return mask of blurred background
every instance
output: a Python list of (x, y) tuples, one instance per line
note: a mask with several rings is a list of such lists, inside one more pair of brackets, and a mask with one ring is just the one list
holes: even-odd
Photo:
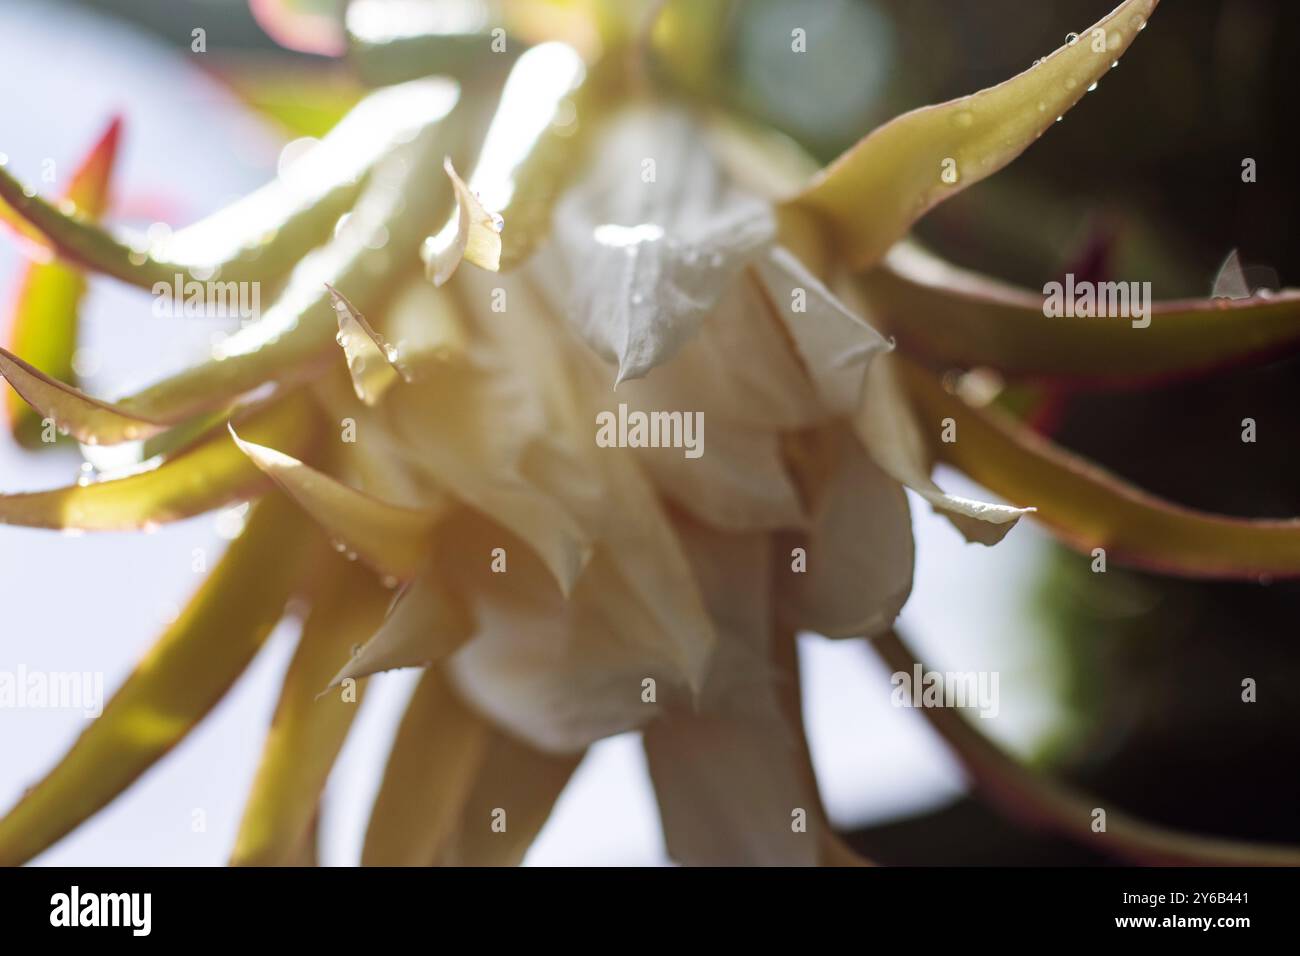
[[(1001, 714), (978, 726), (1028, 761), (1137, 816), (1199, 832), (1300, 843), (1300, 656), (1295, 651), (1300, 589), (1290, 583), (1202, 584), (1110, 569), (1104, 576), (1024, 522), (995, 550), (968, 545), (914, 498), (919, 567), (901, 629), (932, 668), (1000, 672)], [(1151, 279), (1157, 298), (1206, 295), (1229, 250), (1270, 283), (1300, 284), (1300, 198), (1292, 127), (1300, 5), (1290, 0), (1180, 0), (1165, 3), (1124, 62), (1014, 166), (938, 208), (918, 228), (921, 238), (953, 261), (1033, 288), (1064, 274)], [(52, 159), (56, 190), (114, 113), (125, 117), (111, 219), (138, 227), (193, 221), (273, 176), (287, 143), (323, 133), (363, 90), (344, 63), (278, 48), (239, 0), (4, 0), (0, 5), (0, 145), (17, 175), (35, 183)], [(1101, 0), (746, 0), (715, 56), (727, 80), (715, 94), (734, 108), (781, 128), (825, 160), (897, 112), (990, 86), (1026, 68), (1115, 5)], [(832, 643), (811, 635), (801, 638), (806, 718), (830, 816), (859, 849), (886, 863), (1098, 863), (1099, 857), (1005, 821), (968, 795), (961, 771), (916, 713), (890, 707), (888, 673), (859, 642)], [(1189, 505), (1241, 516), (1300, 516), (1296, 361), (1173, 387), (1102, 395), (1025, 389), (1021, 404), (1038, 428), (1152, 491)], [(195, 587), (193, 548), (216, 555), (233, 516), (213, 515), (139, 535), (68, 535), (0, 528), (0, 668), (103, 672), (111, 691)], [(294, 637), (287, 625), (201, 727), (115, 803), (38, 860), (50, 864), (221, 864), (227, 857)], [(594, 747), (528, 858), (530, 864), (643, 864), (666, 862), (653, 796), (634, 734)], [(84, 304), (81, 381), (93, 394), (118, 395), (204, 353), (223, 324), (154, 319), (147, 297), (96, 277)], [(354, 864), (392, 731), (414, 674), (376, 677), (324, 800), (322, 863)], [(0, 709), (0, 806), (7, 807), (55, 761), (83, 726), (76, 712)], [(57, 486), (76, 479), (81, 459), (72, 447), (31, 455), (0, 437), (0, 492)], [(21, 253), (0, 243), (0, 303), (12, 301)], [(812, 56), (784, 56), (794, 26), (805, 28)], [(1243, 445), (1239, 421), (1253, 416), (1265, 440)], [(1240, 702), (1244, 677), (1259, 682), (1258, 703)], [(1242, 183), (1242, 159), (1257, 160), (1258, 182)], [(204, 30), (205, 51), (192, 50), (194, 29)]]

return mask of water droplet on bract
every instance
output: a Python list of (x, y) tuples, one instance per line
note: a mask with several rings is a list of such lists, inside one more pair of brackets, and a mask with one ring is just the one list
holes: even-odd
[(491, 225), (494, 230), (499, 233), (503, 231), (504, 225), (504, 219), (500, 214), (493, 212), (495, 213), (491, 213)]
[(348, 550), (344, 555), (346, 560), (351, 562), (356, 560), (358, 556), (356, 551)]
[(343, 553), (347, 548), (346, 544), (340, 539), (333, 539), (329, 542), (336, 552)]
[(1079, 33), (1072, 32), (1066, 35), (1066, 43), (1071, 46), (1075, 45), (1079, 38)]
[(396, 588), (399, 583), (399, 581), (397, 577), (391, 575), (387, 575), (382, 578), (381, 582), (383, 587), (390, 590)]
[(1087, 92), (1091, 92), (1095, 91), (1098, 87), (1099, 83), (1094, 81), (1088, 88), (1087, 86)]
[(1056, 118), (1055, 122), (1059, 123), (1063, 121), (1063, 115), (1061, 115)]
[(134, 250), (128, 254), (128, 259), (131, 264), (137, 266), (144, 265), (148, 259), (147, 253), (138, 250)]
[(383, 349), (385, 355), (389, 362), (395, 365), (398, 363), (399, 355), (398, 351), (395, 346), (389, 344), (385, 344)]

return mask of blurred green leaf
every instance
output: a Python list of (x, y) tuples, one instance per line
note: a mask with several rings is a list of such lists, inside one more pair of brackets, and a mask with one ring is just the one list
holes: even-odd
[[(6, 345), (30, 364), (55, 379), (75, 384), (74, 358), (77, 346), (79, 306), (86, 287), (86, 280), (76, 269), (62, 262), (53, 261), (28, 264), (22, 273)], [(120, 117), (115, 117), (72, 175), (62, 197), (91, 219), (98, 219), (107, 213), (112, 174), (116, 159), (121, 127)], [(41, 417), (16, 394), (7, 395), (4, 403), (14, 438), (27, 448), (47, 447), (40, 439)]]

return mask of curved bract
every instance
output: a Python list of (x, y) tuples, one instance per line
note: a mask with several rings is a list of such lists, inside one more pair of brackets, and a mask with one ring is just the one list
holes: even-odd
[(399, 280), (419, 267), (414, 250), (429, 228), (444, 215), (451, 201), (449, 186), (428, 181), (427, 174), (449, 152), (454, 155), (466, 149), (473, 138), (474, 118), (467, 107), (424, 126), (416, 137), (403, 145), (372, 175), (343, 229), (327, 244), (298, 262), (282, 293), (260, 320), (236, 332), (216, 348), (213, 359), (185, 370), (116, 403), (125, 412), (147, 418), (168, 414), (188, 416), (215, 408), (269, 381), (294, 383), (317, 375), (333, 356), (336, 321), (330, 286), (345, 294), (359, 309), (369, 312), (388, 300)]
[(468, 180), (463, 183), (452, 168), (447, 169), (457, 195), (457, 209), (440, 230), (427, 238), (421, 250), (429, 277), (438, 285), (445, 284), (468, 253), (473, 264), (494, 271), (512, 268), (527, 258), (549, 231), (552, 208), (577, 161), (577, 151), (595, 120), (598, 90), (587, 81), (588, 69), (574, 49), (562, 43), (547, 43), (528, 51), (512, 69)]
[(1098, 83), (1131, 45), (1160, 0), (1126, 0), (1110, 14), (1023, 73), (996, 86), (959, 99), (909, 112), (876, 129), (818, 174), (792, 205), (821, 215), (838, 238), (842, 255), (856, 268), (870, 267), (921, 217), (939, 203), (995, 173), (1015, 159)]
[(1132, 386), (1211, 372), (1217, 368), (1267, 360), (1300, 344), (1300, 289), (1239, 299), (1203, 299), (1145, 303), (1149, 311), (1135, 324), (1127, 316), (1045, 316), (1045, 297), (954, 266), (909, 242), (893, 247), (876, 268), (861, 277), (860, 284), (874, 315), (896, 335), (905, 349), (932, 362), (968, 368), (985, 365), (1009, 376), (1093, 386)]
[(0, 866), (26, 862), (103, 807), (177, 743), (221, 698), (246, 667), (280, 618), (305, 569), (312, 546), (321, 546), (289, 503), (271, 500), (255, 509), (242, 536), (235, 542), (186, 607), (58, 765), (0, 820)]
[[(0, 495), (0, 524), (80, 531), (137, 530), (187, 518), (259, 494), (269, 486), (269, 479), (241, 453), (224, 431), (219, 429), (160, 462), (150, 461), (133, 474), (43, 491)], [(316, 414), (300, 394), (235, 416), (245, 434), (260, 441), (304, 453), (311, 446), (316, 430)]]
[(108, 275), (145, 289), (172, 285), (180, 274), (182, 281), (271, 282), (286, 274), (305, 253), (330, 237), (340, 216), (354, 206), (366, 178), (382, 158), (423, 129), (445, 118), (457, 101), (457, 85), (445, 80), (421, 80), (373, 93), (346, 116), (325, 139), (266, 186), (204, 220), (157, 240), (122, 240), (96, 225), (88, 211), (74, 207), (66, 211), (18, 182), (0, 163), (0, 198), (35, 228), (64, 260), (83, 268)]
[(991, 491), (1015, 503), (1034, 507), (1037, 517), (1061, 539), (1083, 552), (1102, 547), (1110, 559), (1161, 573), (1192, 577), (1239, 579), (1300, 576), (1300, 520), (1249, 520), (1210, 514), (1168, 502), (1131, 485), (1098, 466), (1054, 444), (992, 408), (976, 408), (947, 392), (937, 378), (911, 363), (901, 363), (907, 388), (916, 402), (925, 435), (940, 436), (946, 420), (954, 422), (955, 441), (933, 443), (934, 452)]
[(362, 557), (381, 574), (401, 579), (413, 574), (428, 549), (431, 530), (438, 517), (438, 509), (420, 510), (387, 503), (354, 489), (278, 450), (240, 437), (232, 424), (230, 434), (239, 450), (323, 527), (330, 535), (338, 550)]
[[(1300, 847), (1275, 845), (1191, 834), (1156, 826), (1112, 808), (1107, 812), (1106, 827), (1099, 831), (1092, 826), (1096, 808), (1107, 806), (1100, 796), (1074, 793), (1060, 784), (1028, 770), (967, 722), (956, 710), (948, 708), (921, 708), (917, 709), (958, 758), (976, 786), (1008, 816), (1057, 833), (1084, 846), (1100, 850), (1135, 865), (1221, 867), (1266, 866), (1300, 866)], [(889, 634), (871, 644), (886, 665), (906, 674), (923, 665), (897, 634)]]
[(109, 445), (146, 439), (158, 434), (175, 422), (151, 421), (125, 414), (109, 404), (88, 396), (76, 389), (47, 375), (7, 350), (0, 347), (0, 375), (12, 385), (16, 394), (44, 420), (48, 420), (61, 433), (71, 435), (81, 442), (92, 445)]

